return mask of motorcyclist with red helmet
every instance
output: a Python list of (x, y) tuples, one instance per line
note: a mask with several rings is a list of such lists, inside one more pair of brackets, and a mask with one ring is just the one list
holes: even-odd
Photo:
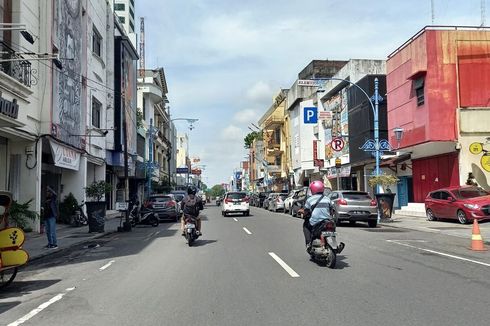
[(312, 227), (316, 224), (322, 221), (327, 219), (331, 219), (331, 208), (332, 208), (330, 199), (324, 195), (325, 188), (322, 181), (317, 180), (310, 183), (309, 188), (311, 196), (307, 198), (304, 206), (302, 215), (304, 219), (303, 230), (305, 238), (305, 242), (307, 247), (307, 251), (309, 251), (309, 247), (311, 243), (311, 237)]

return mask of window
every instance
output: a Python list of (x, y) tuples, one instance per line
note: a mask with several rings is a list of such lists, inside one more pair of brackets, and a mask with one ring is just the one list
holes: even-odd
[(125, 22), (125, 17), (119, 16), (118, 15), (119, 22), (122, 24), (126, 23)]
[(130, 6), (129, 10), (130, 16), (132, 18), (134, 18), (134, 12), (132, 8)]
[(425, 80), (425, 76), (419, 78), (414, 80), (414, 86), (415, 92), (417, 99), (417, 106), (420, 106), (424, 104), (425, 103), (424, 88)]
[(143, 119), (146, 120), (146, 100), (144, 96), (143, 97)]
[(93, 53), (94, 53), (100, 57), (101, 57), (102, 45), (102, 37), (98, 31), (97, 30), (95, 26), (93, 26), (93, 30), (92, 49)]
[(274, 140), (275, 144), (280, 144), (281, 140), (281, 133), (280, 129), (275, 129), (274, 136)]
[(448, 200), (448, 199), (450, 196), (451, 195), (447, 192), (443, 192), (445, 191), (441, 192), (440, 193), (440, 199), (443, 200)]
[(100, 128), (101, 114), (102, 108), (102, 104), (94, 97), (92, 97), (92, 126), (97, 127), (95, 128)]
[(134, 32), (134, 23), (130, 20), (129, 24), (130, 26), (130, 32)]
[(275, 159), (275, 165), (280, 166), (281, 166), (281, 156), (276, 156)]
[(114, 4), (114, 9), (117, 11), (124, 11), (125, 9), (125, 4), (123, 3), (118, 3)]
[(132, 6), (133, 8), (134, 6), (134, 0), (130, 0), (130, 2)]

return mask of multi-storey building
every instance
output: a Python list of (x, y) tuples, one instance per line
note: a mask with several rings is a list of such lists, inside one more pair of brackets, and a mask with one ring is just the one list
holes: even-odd
[(119, 21), (125, 29), (126, 33), (129, 37), (135, 46), (136, 37), (135, 39), (135, 0), (113, 0), (113, 7)]
[[(489, 190), (490, 174), (489, 158), (484, 150), (490, 150), (487, 144), (490, 133), (490, 106), (488, 89), (490, 84), (490, 28), (445, 27), (441, 28), (425, 27), (396, 50), (388, 56), (387, 65), (388, 123), (390, 130), (398, 127), (403, 128), (403, 137), (400, 144), (400, 150), (411, 154), (411, 160), (395, 167), (404, 173), (404, 184), (413, 185), (413, 201), (422, 202), (429, 191), (443, 187), (464, 184), (470, 172), (475, 176), (478, 184)], [(391, 142), (396, 143), (394, 136), (390, 131)]]

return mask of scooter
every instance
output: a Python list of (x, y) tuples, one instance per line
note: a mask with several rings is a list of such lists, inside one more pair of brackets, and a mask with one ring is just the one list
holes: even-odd
[(82, 208), (85, 204), (85, 203), (83, 200), (80, 206), (79, 204), (76, 209), (74, 218), (72, 222), (72, 225), (77, 227), (82, 226), (84, 226), (88, 224), (88, 219), (84, 212)]
[(133, 228), (137, 225), (150, 225), (156, 228), (159, 224), (158, 214), (154, 213), (152, 209), (140, 206), (139, 201), (136, 201), (133, 206), (130, 212), (130, 221)]
[(344, 242), (337, 244), (336, 235), (337, 237), (335, 220), (329, 219), (314, 225), (312, 231), (312, 239), (308, 251), (313, 260), (326, 266), (331, 269), (335, 268), (337, 255), (341, 253), (345, 246)]
[(196, 219), (191, 216), (187, 215), (188, 216), (184, 216), (185, 220), (184, 229), (184, 234), (186, 239), (189, 246), (192, 246), (193, 243), (199, 236), (197, 232), (196, 225)]

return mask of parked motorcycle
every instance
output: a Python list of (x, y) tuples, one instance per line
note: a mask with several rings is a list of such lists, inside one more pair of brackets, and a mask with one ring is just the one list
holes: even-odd
[(185, 216), (185, 220), (184, 231), (185, 237), (189, 246), (192, 246), (193, 242), (200, 236), (197, 234), (196, 223), (196, 219), (191, 216)]
[(83, 210), (83, 205), (84, 207), (85, 203), (83, 200), (82, 203), (76, 207), (75, 214), (72, 223), (72, 225), (77, 227), (82, 226), (84, 226), (88, 224), (88, 219)]
[(139, 201), (136, 201), (132, 206), (130, 213), (130, 220), (133, 227), (137, 225), (150, 225), (154, 227), (158, 227), (159, 223), (158, 215), (150, 208), (145, 207), (140, 205)]
[(336, 225), (334, 220), (329, 219), (313, 225), (312, 236), (312, 241), (310, 245), (309, 252), (312, 259), (317, 262), (323, 264), (329, 268), (335, 268), (337, 254), (341, 253), (345, 246), (344, 242), (337, 244), (336, 235)]

